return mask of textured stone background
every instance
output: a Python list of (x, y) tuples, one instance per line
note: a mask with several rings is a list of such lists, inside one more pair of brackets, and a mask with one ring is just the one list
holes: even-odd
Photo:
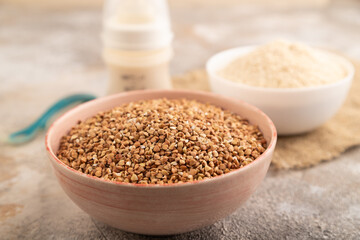
[[(106, 70), (101, 59), (101, 45), (99, 34), (101, 27), (101, 11), (99, 1), (75, 3), (76, 7), (72, 7), (72, 1), (65, 0), (65, 7), (61, 7), (60, 1), (52, 4), (39, 0), (32, 4), (25, 0), (9, 1), (0, 1), (0, 133), (5, 134), (25, 126), (32, 121), (52, 103), (65, 95), (77, 92), (90, 92), (99, 96), (104, 95), (106, 86)], [(353, 148), (337, 159), (303, 171), (277, 171), (271, 169), (259, 189), (243, 207), (227, 218), (210, 226), (191, 233), (169, 237), (173, 239), (360, 239), (360, 148)], [(301, 41), (338, 50), (351, 57), (360, 60), (360, 1), (296, 1), (297, 7), (282, 4), (253, 6), (232, 1), (212, 1), (208, 6), (202, 1), (179, 1), (171, 0), (171, 11), (176, 38), (174, 42), (175, 56), (171, 68), (173, 74), (180, 74), (191, 69), (203, 67), (206, 60), (217, 51), (238, 45), (262, 43), (279, 38)], [(45, 153), (44, 144), (44, 133), (34, 141), (19, 148), (0, 144), (0, 239), (152, 239), (150, 237), (127, 233), (107, 226), (89, 217), (70, 201), (57, 183)]]

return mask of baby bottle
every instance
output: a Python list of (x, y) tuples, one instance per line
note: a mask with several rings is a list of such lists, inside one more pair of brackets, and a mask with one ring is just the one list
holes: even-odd
[(171, 29), (166, 1), (162, 0), (106, 0), (104, 8), (104, 16), (102, 37), (104, 49), (103, 50), (103, 57), (108, 67), (110, 74), (108, 89), (109, 94), (125, 91), (145, 89), (167, 89), (171, 88), (171, 82), (169, 72), (169, 62), (172, 57), (172, 50), (171, 43), (173, 35)]

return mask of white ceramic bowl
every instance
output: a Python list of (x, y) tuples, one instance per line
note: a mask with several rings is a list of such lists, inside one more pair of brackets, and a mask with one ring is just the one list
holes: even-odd
[(247, 46), (227, 50), (219, 53), (210, 58), (207, 63), (206, 67), (212, 91), (224, 95), (245, 101), (258, 107), (266, 113), (273, 121), (277, 129), (279, 135), (287, 135), (303, 133), (313, 130), (321, 125), (331, 118), (339, 109), (342, 105), (349, 91), (354, 74), (354, 66), (347, 59), (332, 53), (328, 53), (337, 57), (346, 68), (348, 73), (346, 77), (335, 83), (321, 86), (300, 88), (270, 88), (256, 87), (230, 81), (219, 76), (217, 72), (235, 59), (252, 51), (257, 46)]

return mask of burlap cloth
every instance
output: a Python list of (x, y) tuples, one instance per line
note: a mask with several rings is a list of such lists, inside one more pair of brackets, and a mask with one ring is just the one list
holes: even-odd
[[(327, 161), (333, 159), (352, 146), (360, 145), (360, 62), (353, 62), (356, 72), (350, 93), (344, 105), (335, 116), (321, 127), (314, 131), (309, 133), (296, 136), (286, 137), (279, 137), (272, 164), (276, 168), (281, 169), (304, 168), (316, 165), (323, 161)], [(173, 77), (173, 83), (175, 88), (189, 89), (210, 91), (208, 82), (205, 70), (200, 69), (192, 71), (181, 76)]]

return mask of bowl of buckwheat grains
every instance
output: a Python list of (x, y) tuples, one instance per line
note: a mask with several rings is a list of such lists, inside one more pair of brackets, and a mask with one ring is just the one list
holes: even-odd
[(260, 110), (244, 102), (210, 93), (182, 90), (144, 90), (122, 93), (97, 99), (83, 104), (69, 111), (55, 121), (48, 131), (46, 138), (46, 148), (56, 176), (65, 193), (83, 210), (96, 219), (116, 228), (140, 234), (161, 235), (177, 234), (194, 230), (211, 224), (235, 211), (251, 196), (266, 175), (275, 148), (277, 137), (276, 130), (271, 120)]
[(354, 67), (350, 61), (343, 57), (330, 51), (308, 46), (302, 43), (292, 42), (284, 40), (279, 40), (258, 46), (244, 46), (223, 51), (211, 57), (207, 63), (207, 71), (211, 88), (213, 92), (245, 101), (261, 109), (273, 120), (279, 135), (288, 135), (299, 134), (311, 131), (322, 125), (333, 116), (339, 110), (346, 98), (350, 88), (354, 74)]

